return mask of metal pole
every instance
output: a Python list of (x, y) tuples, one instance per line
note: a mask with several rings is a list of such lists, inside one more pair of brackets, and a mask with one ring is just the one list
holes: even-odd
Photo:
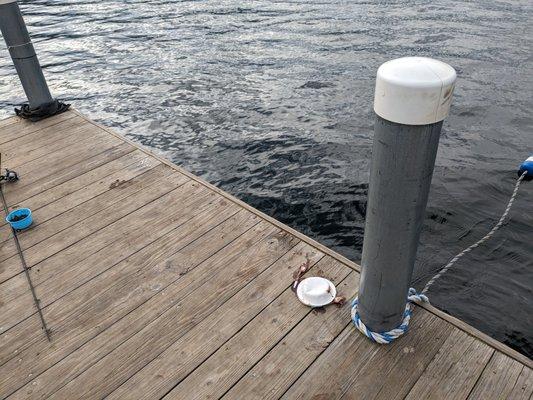
[(35, 121), (67, 110), (69, 106), (52, 98), (25, 24), (23, 18), (16, 0), (0, 0), (0, 30), (4, 38), (23, 88), (28, 99), (29, 105), (23, 105), (20, 111), (16, 109), (17, 115)]
[(362, 260), (362, 270), (359, 297), (359, 314), (363, 323), (374, 332), (384, 332), (398, 327), (403, 317), (409, 289), (437, 151), (442, 122), (448, 114), (456, 77), (454, 69), (445, 63), (423, 57), (408, 57), (387, 62), (380, 67), (377, 75), (374, 108), (376, 115)]
[(23, 87), (29, 102), (30, 108), (34, 109), (54, 101), (49, 90), (25, 24), (16, 0), (0, 0), (0, 28)]

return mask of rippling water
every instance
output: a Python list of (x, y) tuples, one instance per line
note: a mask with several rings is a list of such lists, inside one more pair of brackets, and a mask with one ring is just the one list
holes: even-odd
[[(362, 245), (373, 122), (372, 106), (375, 71), (382, 62), (403, 55), (433, 56), (454, 66), (459, 74), (452, 112), (444, 126), (415, 273), (416, 286), (420, 288), (453, 255), (485, 234), (499, 217), (514, 186), (516, 166), (533, 151), (532, 10), (531, 2), (482, 0), (466, 2), (445, 0), (361, 1), (280, 1), (52, 0), (20, 3), (53, 93), (96, 120), (149, 147), (236, 196), (358, 262)], [(533, 357), (533, 233), (532, 184), (524, 184), (509, 222), (492, 240), (467, 256), (430, 290), (433, 304), (526, 354)], [(11, 115), (12, 106), (25, 100), (4, 45), (0, 45), (0, 117)]]

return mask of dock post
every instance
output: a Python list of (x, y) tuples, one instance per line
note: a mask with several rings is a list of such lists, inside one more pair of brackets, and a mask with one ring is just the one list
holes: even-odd
[(373, 332), (385, 332), (395, 328), (401, 323), (406, 304), (437, 151), (442, 124), (449, 111), (456, 77), (455, 70), (449, 65), (436, 60), (420, 57), (406, 57), (384, 63), (378, 70), (375, 89), (374, 110), (376, 115), (362, 257), (362, 268), (358, 307), (361, 320)]
[(22, 111), (17, 111), (21, 116), (36, 120), (61, 112), (66, 106), (53, 99), (44, 76), (17, 2), (14, 0), (0, 0), (0, 30), (4, 38), (18, 75), (26, 95), (28, 99), (29, 105), (23, 106)]

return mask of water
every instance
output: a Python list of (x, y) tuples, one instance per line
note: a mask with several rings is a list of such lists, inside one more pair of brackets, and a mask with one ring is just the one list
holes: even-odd
[[(113, 1), (44, 0), (20, 2), (53, 93), (73, 103), (80, 111), (149, 147), (254, 206), (358, 262), (362, 245), (373, 122), (372, 106), (375, 71), (382, 62), (403, 55), (433, 56), (456, 67), (458, 79), (452, 112), (444, 127), (415, 273), (418, 289), (458, 251), (483, 236), (498, 219), (514, 186), (516, 166), (533, 151), (532, 10), (531, 2), (482, 0), (468, 2), (444, 0), (363, 1), (179, 1), (159, 0)], [(433, 304), (533, 358), (533, 211), (532, 206), (533, 184), (525, 184), (520, 192), (509, 223), (492, 240), (467, 256), (430, 290)], [(12, 106), (25, 100), (3, 44), (0, 61), (0, 118), (11, 115)]]

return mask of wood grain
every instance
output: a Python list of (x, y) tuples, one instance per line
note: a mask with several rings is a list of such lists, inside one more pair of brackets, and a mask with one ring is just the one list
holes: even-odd
[(354, 329), (349, 317), (349, 304), (319, 312), (300, 305), (289, 288), (292, 272), (307, 258), (313, 267), (308, 274), (326, 276), (337, 282), (339, 291), (352, 298), (357, 290), (359, 266), (351, 261), (175, 165), (73, 111), (35, 123), (14, 118), (0, 122), (0, 140), (6, 161), (22, 173), (20, 182), (4, 185), (10, 208), (25, 204), (34, 210), (35, 227), (19, 234), (43, 311), (52, 332), (51, 344), (44, 338), (6, 223), (0, 222), (0, 397), (16, 399), (139, 398), (313, 399), (494, 398), (529, 399), (533, 394), (531, 360), (429, 304), (416, 307), (408, 334), (386, 347), (372, 343)]
[[(127, 238), (131, 241), (140, 227), (159, 223), (173, 217), (164, 212), (168, 206), (176, 201), (184, 201), (192, 195), (196, 184), (191, 182), (188, 190), (185, 182), (183, 192), (177, 189), (173, 192), (161, 182), (159, 190), (145, 191), (137, 197), (146, 200), (155, 201), (151, 204), (141, 206), (142, 202), (134, 201), (124, 202), (122, 210), (114, 209), (113, 213), (103, 212), (97, 214), (92, 221), (99, 221), (99, 225), (74, 226), (32, 247), (25, 252), (28, 266), (32, 266), (30, 273), (38, 296), (43, 306), (52, 302), (99, 272), (96, 268), (80, 269), (77, 264), (115, 241)], [(34, 310), (31, 306), (32, 299), (27, 289), (26, 278), (22, 273), (1, 284), (6, 299), (5, 303), (0, 305), (0, 312), (5, 312), (8, 316), (3, 322), (4, 329), (8, 329), (32, 314)], [(202, 197), (198, 196), (193, 201), (197, 207), (202, 205)], [(13, 257), (15, 265), (18, 257)], [(208, 195), (205, 189), (201, 189)]]
[[(349, 398), (377, 398), (381, 392), (408, 392), (412, 384), (422, 372), (425, 366), (430, 363), (434, 355), (439, 349), (450, 330), (445, 323), (423, 310), (416, 309), (413, 315), (409, 334), (386, 346), (373, 343), (359, 333), (351, 323), (329, 347), (293, 385), (288, 389), (283, 398), (287, 399), (300, 398), (332, 399)], [(376, 363), (383, 369), (373, 368)], [(428, 342), (427, 337), (434, 338)], [(409, 378), (404, 382), (403, 377)]]
[(518, 393), (522, 392), (522, 398), (524, 398), (525, 393), (519, 380), (520, 375), (525, 367), (520, 363), (501, 353), (494, 353), (490, 361), (483, 372), (467, 399), (490, 400), (507, 399), (512, 398), (511, 393), (516, 392), (513, 396), (519, 398)]
[(69, 111), (43, 120), (36, 123), (16, 117), (4, 119), (0, 125), (0, 144), (8, 143), (13, 140), (17, 140), (27, 135), (38, 132), (47, 128), (61, 123), (69, 119), (76, 117), (78, 114), (73, 111)]
[[(324, 313), (319, 313), (299, 303), (289, 287), (283, 293), (251, 321), (189, 375), (170, 392), (166, 395), (164, 399), (180, 399), (184, 398), (197, 399), (213, 398), (227, 391), (272, 348), (277, 344), (297, 325), (301, 323), (307, 325), (308, 320), (316, 318), (322, 321), (329, 320), (334, 316), (346, 315), (347, 306), (342, 311), (333, 306), (326, 308)], [(349, 296), (354, 296), (356, 286), (354, 277), (349, 269), (328, 257), (316, 267), (328, 272), (319, 274), (329, 279)], [(321, 343), (323, 345), (332, 341), (336, 336), (336, 332), (322, 332), (326, 334)], [(298, 345), (287, 351), (294, 351), (305, 343), (301, 340)], [(339, 330), (346, 325), (342, 321)], [(310, 318), (304, 319), (311, 314)]]
[[(188, 270), (207, 259), (214, 252), (225, 246), (258, 222), (256, 216), (238, 212), (231, 204), (221, 205), (217, 202), (216, 206), (198, 214), (174, 230), (119, 263), (59, 301), (46, 308), (46, 316), (53, 327), (53, 341), (61, 341), (61, 346), (51, 348), (36, 330), (35, 321), (26, 320), (23, 327), (17, 326), (9, 339), (13, 347), (17, 344), (21, 349), (18, 354), (23, 361), (18, 363), (16, 358), (0, 370), (11, 372), (14, 368), (19, 379), (25, 379), (30, 371), (34, 375), (25, 382), (32, 381), (14, 397), (27, 398), (39, 398), (50, 395), (144, 327), (160, 314), (143, 312), (154, 308), (145, 306), (135, 313), (131, 313), (155, 296), (162, 296), (160, 301), (166, 301), (167, 307), (175, 303), (173, 298), (165, 295), (168, 286), (184, 277)], [(170, 257), (177, 251), (193, 255), (186, 260)], [(39, 363), (31, 362), (32, 358), (40, 354)], [(6, 385), (17, 380), (7, 379)], [(199, 245), (204, 251), (198, 251)]]
[(164, 296), (157, 296), (143, 305), (151, 313), (160, 313), (161, 309), (166, 310), (159, 317), (94, 365), (57, 392), (51, 398), (65, 398), (80, 394), (80, 387), (86, 388), (81, 395), (85, 397), (102, 397), (108, 394), (161, 353), (169, 346), (243, 287), (253, 277), (273, 263), (295, 245), (294, 240), (265, 223), (261, 222), (256, 226), (247, 232), (222, 254), (215, 261), (216, 268), (195, 268), (176, 283), (180, 287), (200, 272), (205, 278), (189, 283), (184, 290), (176, 290), (175, 285), (169, 286), (168, 291), (174, 294), (174, 300), (178, 303), (173, 307), (166, 309), (157, 303), (162, 301), (169, 302)]
[(406, 399), (418, 399), (422, 398), (429, 399), (462, 399), (466, 398), (474, 386), (494, 352), (490, 347), (456, 328), (452, 333), (408, 394)]
[[(56, 170), (52, 173), (46, 172), (41, 173), (38, 179), (38, 184), (23, 184), (27, 177), (21, 176), (21, 181), (3, 186), (6, 196), (6, 200), (11, 207), (17, 207), (26, 199), (39, 194), (106, 164), (122, 156), (135, 150), (135, 149), (128, 145), (123, 143), (110, 147), (106, 143), (98, 148), (93, 148), (94, 152), (85, 152), (78, 161), (74, 156), (69, 163), (70, 165), (62, 169)], [(103, 146), (104, 150), (100, 151)]]
[[(214, 352), (253, 319), (283, 293), (284, 299), (293, 273), (300, 265), (308, 260), (313, 272), (320, 266), (313, 267), (314, 263), (324, 255), (303, 243), (299, 244), (255, 278), (239, 292), (183, 336), (169, 347), (152, 362), (145, 367), (109, 396), (111, 398), (132, 398), (131, 388), (135, 387), (135, 398), (149, 398), (160, 397), (171, 390), (173, 386), (201, 364)], [(159, 376), (157, 381), (147, 384), (147, 377), (155, 375)], [(177, 352), (181, 355), (179, 360), (174, 356)], [(289, 300), (294, 300), (293, 292)]]
[[(25, 250), (64, 230), (85, 222), (99, 213), (112, 207), (143, 189), (142, 182), (152, 181), (156, 184), (159, 177), (165, 177), (173, 173), (169, 168), (151, 159), (143, 159), (136, 163), (118, 172), (104, 177), (99, 181), (90, 185), (86, 191), (78, 191), (75, 196), (68, 196), (55, 202), (52, 207), (38, 209), (32, 208), (33, 223), (31, 229), (20, 232), (18, 236), (21, 247)], [(16, 254), (17, 250), (13, 240), (9, 240), (0, 244), (0, 262)], [(3, 230), (9, 231), (9, 227), (6, 225), (0, 229), (0, 236)], [(162, 167), (147, 173), (158, 165)]]

